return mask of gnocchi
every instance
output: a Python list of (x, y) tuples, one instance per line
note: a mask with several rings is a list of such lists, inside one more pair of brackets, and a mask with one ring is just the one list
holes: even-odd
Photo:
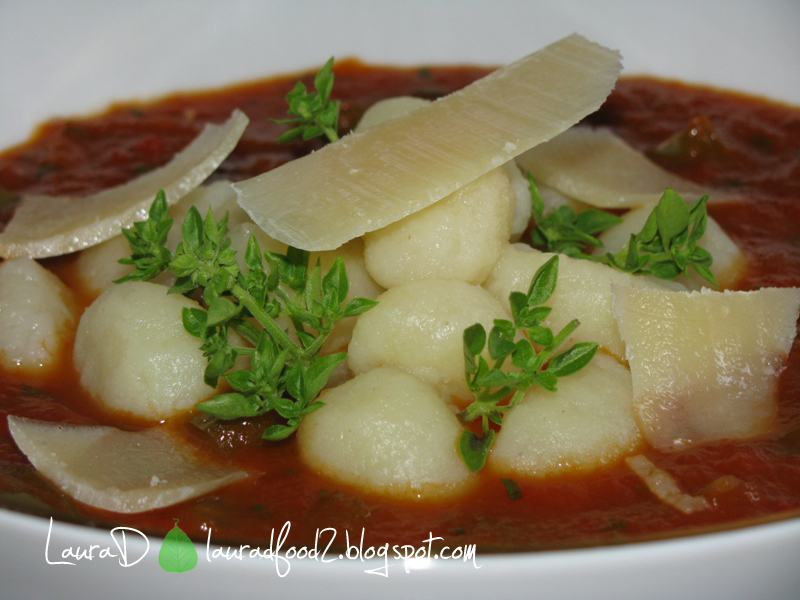
[[(614, 320), (611, 301), (611, 282), (637, 287), (663, 290), (674, 289), (676, 284), (621, 272), (601, 264), (559, 255), (559, 275), (556, 290), (548, 304), (552, 306), (552, 311), (543, 323), (557, 332), (577, 317), (581, 324), (570, 338), (572, 343), (584, 341), (596, 342), (616, 357), (624, 356), (624, 345)], [(498, 300), (506, 301), (512, 291), (526, 292), (537, 269), (553, 256), (516, 243), (507, 247), (484, 286)]]
[(630, 372), (609, 355), (599, 354), (579, 372), (560, 380), (557, 392), (550, 392), (535, 386), (528, 391), (519, 405), (509, 410), (504, 419), (489, 462), (495, 470), (505, 474), (541, 477), (576, 471), (588, 471), (614, 462), (634, 451), (641, 442), (641, 436), (633, 415), (631, 377)]
[[(721, 289), (727, 289), (734, 286), (745, 270), (746, 262), (744, 255), (735, 243), (716, 222), (710, 215), (707, 219), (706, 231), (697, 243), (712, 255), (714, 261), (709, 268)], [(622, 216), (623, 222), (604, 231), (599, 237), (604, 247), (593, 249), (594, 254), (609, 252), (616, 253), (628, 243), (631, 234), (639, 233), (654, 207), (653, 205), (646, 205), (629, 211)], [(688, 277), (683, 275), (677, 280), (690, 289), (699, 289), (710, 284), (693, 270)]]
[(461, 431), (459, 422), (433, 387), (414, 376), (392, 367), (378, 367), (322, 394), (321, 399), (327, 406), (305, 417), (298, 432), (299, 447), (304, 460), (313, 468), (334, 479), (365, 490), (385, 493), (396, 497), (429, 498), (447, 496), (464, 489), (473, 478), (456, 451), (456, 441)]
[(4, 368), (26, 372), (39, 372), (48, 370), (57, 364), (65, 347), (73, 332), (77, 319), (76, 306), (70, 291), (58, 277), (30, 258), (16, 258), (0, 263), (0, 360)]
[(367, 270), (378, 283), (387, 288), (411, 281), (426, 279), (457, 279), (479, 285), (488, 275), (510, 237), (517, 197), (503, 169), (496, 169), (468, 184), (436, 203), (403, 219), (364, 236), (365, 246), (364, 256)]
[(149, 420), (163, 419), (190, 408), (216, 391), (202, 380), (207, 361), (196, 339), (184, 329), (181, 316), (183, 308), (198, 307), (197, 303), (178, 294), (167, 294), (167, 287), (147, 282), (131, 282), (111, 287), (86, 309), (77, 328), (73, 357), (82, 384), (97, 401), (108, 409), (131, 414)]
[(378, 298), (378, 305), (358, 318), (349, 347), (349, 364), (354, 373), (359, 374), (381, 366), (393, 366), (406, 371), (435, 386), (447, 397), (453, 397), (459, 402), (472, 397), (465, 379), (462, 335), (464, 329), (479, 321), (489, 330), (496, 318), (509, 318), (506, 309), (484, 289), (461, 281), (423, 280), (411, 282), (389, 289)]

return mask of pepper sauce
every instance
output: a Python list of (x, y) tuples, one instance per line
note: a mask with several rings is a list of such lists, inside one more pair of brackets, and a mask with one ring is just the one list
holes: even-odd
[[(354, 490), (316, 475), (301, 462), (294, 439), (276, 443), (261, 440), (267, 417), (214, 423), (193, 412), (165, 423), (213, 461), (251, 470), (252, 477), (192, 501), (141, 514), (121, 515), (87, 507), (70, 499), (38, 475), (11, 440), (5, 419), (0, 419), (0, 507), (106, 528), (125, 524), (150, 534), (165, 535), (179, 518), (182, 529), (196, 540), (269, 545), (270, 534), (291, 523), (287, 544), (313, 546), (317, 529), (331, 528), (338, 533), (333, 548), (365, 534), (366, 544), (419, 544), (432, 534), (448, 545), (477, 544), (478, 551), (527, 551), (616, 543), (701, 532), (800, 514), (800, 342), (795, 343), (779, 385), (780, 413), (772, 433), (752, 440), (718, 442), (666, 455), (650, 449), (645, 454), (677, 480), (686, 493), (707, 495), (714, 508), (687, 516), (658, 501), (622, 462), (587, 474), (568, 474), (540, 480), (517, 478), (518, 493), (509, 494), (500, 477), (487, 468), (478, 475), (479, 484), (455, 499), (433, 502), (392, 500)], [(737, 205), (711, 205), (708, 210), (747, 255), (749, 267), (738, 287), (744, 290), (767, 286), (800, 286), (800, 110), (754, 98), (652, 79), (621, 79), (603, 107), (585, 120), (593, 125), (608, 127), (663, 167), (686, 178), (722, 190), (734, 189), (747, 200)], [(41, 126), (31, 140), (0, 155), (0, 199), (6, 199), (5, 219), (19, 194), (89, 194), (124, 182), (165, 163), (197, 135), (206, 122), (223, 122), (235, 107), (245, 112), (251, 121), (237, 147), (211, 178), (235, 181), (251, 177), (319, 148), (321, 141), (278, 144), (274, 141), (286, 127), (269, 121), (285, 115), (285, 96), (298, 78), (280, 77), (209, 92), (176, 94), (153, 102), (117, 104), (96, 117), (56, 119)], [(336, 64), (334, 97), (342, 101), (340, 131), (350, 131), (368, 106), (385, 97), (408, 95), (435, 98), (466, 85), (490, 70), (470, 67), (380, 68), (349, 61)], [(81, 389), (69, 355), (57, 371), (44, 378), (26, 378), (0, 373), (0, 413), (71, 423), (95, 423), (140, 430), (147, 424), (104, 412)], [(43, 261), (70, 284), (72, 256)], [(727, 475), (738, 479), (734, 485), (714, 484)], [(310, 86), (312, 73), (302, 78)]]

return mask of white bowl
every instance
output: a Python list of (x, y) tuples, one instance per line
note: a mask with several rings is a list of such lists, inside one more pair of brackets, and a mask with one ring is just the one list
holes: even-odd
[[(103, 108), (109, 101), (153, 96), (180, 89), (202, 88), (319, 65), (328, 57), (357, 56), (369, 62), (411, 65), (452, 63), (497, 64), (511, 61), (574, 31), (623, 53), (626, 74), (648, 74), (754, 93), (800, 106), (800, 47), (796, 35), (800, 6), (796, 0), (642, 2), (638, 0), (594, 1), (466, 0), (342, 1), (256, 1), (174, 0), (166, 2), (53, 2), (0, 3), (0, 148), (24, 141), (35, 124), (53, 115), (82, 114)], [(205, 560), (206, 547), (198, 546), (200, 561), (196, 569), (184, 574), (165, 573), (156, 562), (160, 540), (146, 540), (132, 531), (127, 536), (129, 562), (143, 555), (142, 561), (124, 568), (117, 559), (97, 557), (104, 547), (117, 551), (109, 532), (56, 522), (50, 533), (48, 520), (0, 510), (0, 597), (11, 598), (190, 597), (226, 597), (335, 598), (455, 597), (552, 598), (797, 598), (800, 594), (800, 519), (678, 539), (579, 550), (478, 556), (474, 565), (442, 560), (390, 565), (388, 577), (364, 573), (383, 565), (344, 559), (331, 562), (291, 561), (289, 572), (280, 577), (275, 567), (287, 564), (268, 560)], [(75, 566), (54, 564), (67, 547), (87, 549), (95, 543), (94, 560), (79, 560)]]
[[(109, 532), (55, 522), (51, 530), (48, 520), (0, 511), (3, 539), (0, 549), (0, 568), (3, 598), (109, 598), (118, 599), (167, 598), (172, 594), (195, 598), (260, 597), (304, 600), (317, 597), (350, 599), (499, 598), (514, 600), (586, 599), (645, 600), (707, 599), (796, 600), (800, 586), (800, 574), (797, 569), (800, 540), (800, 519), (719, 533), (661, 541), (567, 551), (478, 556), (473, 562), (421, 560), (408, 565), (389, 560), (388, 576), (366, 572), (384, 569), (382, 559), (364, 562), (328, 555), (325, 562), (307, 560), (277, 561), (266, 559), (207, 559), (205, 546), (197, 545), (199, 563), (193, 570), (182, 573), (167, 573), (156, 562), (161, 540), (127, 532), (127, 567), (121, 566), (119, 558), (98, 558), (101, 548), (120, 553)], [(95, 543), (94, 560), (63, 559), (61, 553), (68, 548), (87, 550)], [(46, 562), (75, 562), (74, 566)]]

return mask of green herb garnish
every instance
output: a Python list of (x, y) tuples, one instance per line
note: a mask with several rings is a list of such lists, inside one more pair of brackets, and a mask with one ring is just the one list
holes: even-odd
[(591, 209), (577, 214), (569, 206), (561, 206), (545, 216), (543, 202), (532, 177), (528, 175), (533, 215), (537, 226), (531, 230), (531, 244), (541, 250), (598, 262), (628, 273), (653, 276), (662, 279), (674, 279), (692, 269), (716, 288), (717, 284), (709, 268), (713, 261), (709, 252), (696, 244), (705, 232), (707, 221), (707, 195), (689, 206), (674, 189), (667, 188), (640, 232), (632, 235), (628, 244), (616, 254), (592, 255), (584, 253), (586, 246), (603, 247), (595, 235), (623, 221), (609, 212)]
[[(503, 319), (496, 319), (488, 337), (483, 326), (478, 323), (466, 329), (463, 335), (466, 379), (475, 399), (460, 415), (464, 423), (481, 419), (481, 436), (466, 430), (459, 438), (459, 451), (466, 465), (473, 473), (484, 466), (496, 434), (489, 424), (502, 425), (502, 414), (520, 402), (528, 388), (535, 384), (551, 391), (556, 391), (558, 378), (575, 373), (591, 361), (598, 347), (597, 343), (581, 342), (558, 354), (559, 349), (579, 325), (578, 320), (573, 320), (557, 334), (541, 324), (552, 309), (543, 305), (552, 295), (555, 289), (558, 275), (558, 256), (554, 256), (536, 271), (527, 294), (513, 291), (509, 297), (513, 322)], [(491, 366), (482, 354), (488, 343), (489, 356), (493, 362)]]
[[(135, 271), (116, 282), (149, 280), (166, 270), (178, 277), (170, 292), (199, 296), (207, 308), (184, 308), (182, 317), (185, 330), (201, 340), (208, 362), (204, 376), (206, 383), (215, 387), (219, 377), (224, 377), (234, 391), (197, 404), (199, 409), (223, 419), (257, 416), (275, 410), (287, 423), (274, 425), (264, 432), (264, 437), (273, 440), (285, 438), (296, 430), (303, 416), (321, 407), (322, 403), (315, 400), (333, 372), (346, 356), (343, 352), (320, 356), (321, 346), (337, 322), (344, 318), (361, 314), (376, 303), (371, 300), (356, 297), (345, 304), (349, 286), (344, 261), (338, 257), (324, 277), (318, 264), (310, 269), (308, 252), (289, 247), (285, 255), (261, 251), (254, 236), (249, 239), (244, 258), (247, 272), (240, 270), (227, 231), (227, 215), (217, 222), (210, 210), (204, 220), (193, 206), (184, 220), (181, 241), (173, 255), (165, 243), (172, 224), (164, 194), (160, 191), (150, 209), (148, 221), (137, 223), (125, 233), (133, 253), (119, 262), (135, 266)], [(230, 330), (236, 331), (253, 346), (234, 346), (229, 343)], [(294, 334), (291, 338), (274, 320), (284, 315), (290, 319)], [(249, 357), (249, 369), (233, 370), (239, 356)]]
[(597, 261), (629, 273), (651, 275), (661, 279), (674, 279), (681, 275), (688, 275), (690, 267), (716, 288), (717, 283), (709, 268), (712, 263), (712, 256), (708, 251), (696, 244), (703, 235), (707, 224), (707, 196), (702, 197), (689, 207), (678, 193), (668, 187), (638, 234), (632, 234), (627, 245), (617, 253), (594, 257)]
[(522, 492), (518, 485), (513, 479), (507, 478), (501, 478), (501, 482), (505, 489), (508, 496), (511, 501), (521, 499), (523, 496)]
[(545, 217), (544, 212), (544, 204), (534, 180), (528, 173), (529, 188), (532, 201), (532, 211), (536, 226), (531, 231), (530, 237), (533, 246), (547, 252), (558, 253), (577, 258), (594, 258), (583, 253), (585, 246), (603, 247), (602, 243), (595, 235), (623, 221), (620, 217), (604, 211), (589, 209), (578, 214), (569, 206), (559, 206)]
[(329, 99), (333, 87), (334, 77), (332, 69), (334, 60), (332, 56), (315, 77), (314, 82), (315, 92), (309, 92), (304, 84), (298, 81), (292, 90), (285, 97), (289, 107), (286, 113), (291, 117), (286, 119), (271, 119), (272, 122), (280, 124), (291, 124), (295, 126), (277, 139), (277, 143), (286, 143), (299, 139), (308, 140), (325, 135), (330, 142), (339, 141), (338, 124), (340, 101)]

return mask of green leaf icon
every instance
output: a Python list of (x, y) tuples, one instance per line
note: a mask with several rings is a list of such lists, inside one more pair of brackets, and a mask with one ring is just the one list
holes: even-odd
[(159, 552), (158, 559), (160, 565), (166, 572), (183, 572), (191, 570), (196, 566), (198, 559), (196, 548), (185, 532), (178, 527), (178, 519), (175, 519), (175, 525), (166, 535)]

